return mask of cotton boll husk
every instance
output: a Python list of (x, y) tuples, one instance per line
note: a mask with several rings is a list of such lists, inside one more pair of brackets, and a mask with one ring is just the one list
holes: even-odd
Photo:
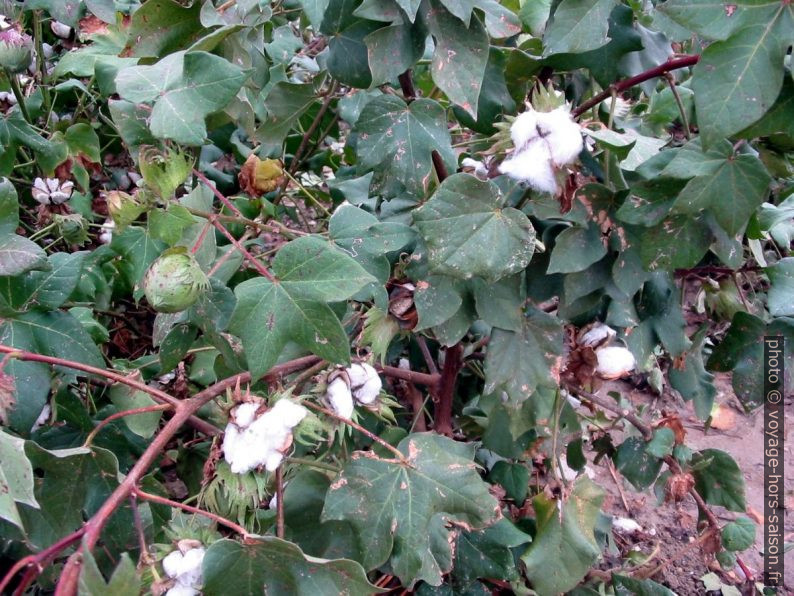
[(506, 174), (512, 178), (528, 183), (533, 188), (542, 192), (557, 193), (558, 187), (551, 161), (551, 157), (548, 146), (542, 139), (535, 139), (524, 149), (513, 153), (511, 157), (503, 162), (499, 167), (500, 172)]
[(628, 349), (620, 346), (610, 346), (599, 348), (596, 353), (598, 364), (595, 372), (604, 379), (616, 379), (627, 376), (634, 370), (636, 363), (634, 356)]
[(537, 117), (537, 126), (548, 145), (552, 160), (558, 166), (569, 164), (576, 160), (583, 147), (583, 140), (580, 128), (571, 118), (570, 114), (566, 108), (560, 107), (550, 112), (539, 113)]
[(334, 412), (340, 416), (346, 418), (350, 418), (353, 412), (354, 408), (353, 400), (350, 388), (344, 378), (340, 376), (334, 379), (328, 386), (326, 393), (326, 399)]
[(528, 110), (520, 114), (515, 120), (511, 126), (510, 130), (511, 138), (516, 149), (519, 150), (528, 144), (532, 139), (536, 138), (539, 134), (537, 127), (538, 119), (538, 114), (530, 107)]

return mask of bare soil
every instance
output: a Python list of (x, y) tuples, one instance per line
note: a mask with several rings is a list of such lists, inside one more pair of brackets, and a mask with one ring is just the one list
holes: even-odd
[[(639, 495), (618, 475), (618, 481), (624, 484), (622, 493), (608, 468), (603, 463), (593, 467), (598, 483), (608, 491), (603, 509), (614, 516), (632, 518), (643, 528), (634, 535), (618, 535), (619, 545), (623, 551), (638, 549), (646, 555), (654, 553), (653, 561), (664, 566), (653, 578), (681, 595), (707, 594), (700, 577), (711, 571), (716, 572), (724, 583), (736, 585), (746, 594), (752, 593), (752, 587), (743, 582), (741, 569), (722, 570), (714, 560), (708, 561), (694, 542), (697, 535), (697, 507), (690, 497), (678, 505), (669, 503), (659, 505), (651, 489)], [(757, 523), (762, 520), (764, 503), (763, 455), (763, 409), (746, 415), (732, 391), (729, 374), (718, 374), (715, 381), (718, 392), (715, 401), (722, 406), (726, 422), (720, 430), (712, 428), (706, 431), (690, 405), (668, 392), (657, 397), (623, 382), (601, 388), (600, 394), (605, 395), (608, 390), (618, 390), (636, 405), (646, 404), (655, 418), (661, 410), (678, 413), (687, 432), (686, 444), (694, 450), (713, 448), (724, 450), (734, 458), (745, 475), (747, 515)], [(785, 541), (794, 540), (794, 446), (787, 440), (784, 454), (786, 508)], [(741, 558), (753, 574), (759, 578), (763, 570), (763, 530), (759, 523), (754, 547), (741, 554)], [(794, 594), (794, 551), (790, 551), (785, 557), (785, 594)], [(785, 401), (785, 431), (794, 426), (794, 396), (789, 396)], [(714, 511), (720, 521), (726, 523), (741, 515), (715, 506)], [(618, 559), (611, 561), (607, 557), (601, 567), (608, 570), (620, 564)], [(624, 498), (629, 508), (628, 513), (624, 505)]]

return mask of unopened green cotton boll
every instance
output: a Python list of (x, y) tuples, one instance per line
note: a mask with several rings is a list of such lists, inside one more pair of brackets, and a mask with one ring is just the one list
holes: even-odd
[(17, 26), (13, 26), (3, 31), (0, 31), (0, 65), (9, 72), (14, 74), (23, 72), (30, 66), (32, 42), (31, 37), (21, 32)]
[(209, 280), (196, 261), (193, 256), (180, 247), (165, 252), (151, 265), (144, 278), (143, 287), (146, 298), (153, 308), (159, 312), (170, 313), (179, 312), (192, 306), (209, 286)]

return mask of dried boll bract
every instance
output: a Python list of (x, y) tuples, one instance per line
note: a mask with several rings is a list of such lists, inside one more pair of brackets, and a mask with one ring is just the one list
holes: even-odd
[(231, 419), (225, 430), (223, 445), (224, 457), (233, 473), (245, 473), (263, 465), (269, 472), (277, 469), (283, 460), (284, 454), (292, 443), (292, 431), (308, 414), (306, 408), (283, 397), (273, 407), (262, 414), (258, 414), (261, 402), (246, 402), (234, 408), (231, 413)]

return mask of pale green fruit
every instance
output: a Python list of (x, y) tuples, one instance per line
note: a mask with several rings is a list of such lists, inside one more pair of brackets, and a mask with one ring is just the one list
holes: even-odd
[(159, 312), (169, 313), (180, 312), (192, 306), (209, 286), (209, 280), (194, 258), (181, 247), (164, 252), (149, 268), (144, 278), (143, 287), (146, 298), (152, 307)]

